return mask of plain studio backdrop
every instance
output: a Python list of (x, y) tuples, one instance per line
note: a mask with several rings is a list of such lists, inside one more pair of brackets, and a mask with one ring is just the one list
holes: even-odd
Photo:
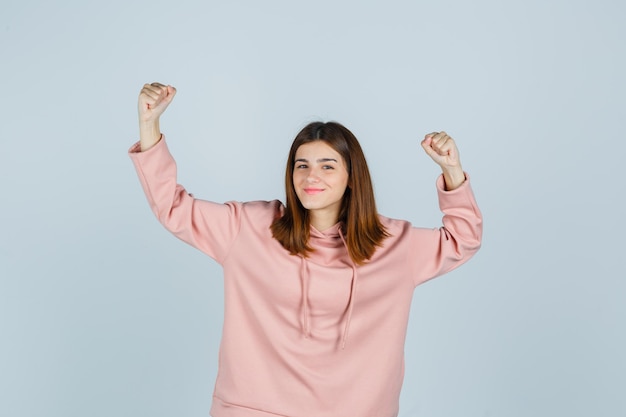
[(360, 139), (372, 171), (380, 213), (429, 228), (440, 225), (434, 182), (440, 170), (418, 146), (425, 133), (446, 129), (457, 141), (485, 219), (483, 249), (465, 266), (416, 289), (406, 344), (406, 376), (401, 398), (400, 417), (626, 416), (626, 318), (624, 168), (626, 5), (620, 1), (325, 1), (42, 1), (3, 0), (0, 6), (0, 276), (0, 415), (9, 417), (208, 416), (215, 377), (223, 308), (221, 268), (212, 260), (168, 234), (152, 216), (126, 151), (138, 138), (136, 101), (143, 83), (158, 81), (176, 86), (179, 94), (160, 122), (179, 167), (179, 181), (198, 197), (216, 201), (284, 198), (283, 172), (289, 145), (299, 129), (312, 120), (338, 120)]

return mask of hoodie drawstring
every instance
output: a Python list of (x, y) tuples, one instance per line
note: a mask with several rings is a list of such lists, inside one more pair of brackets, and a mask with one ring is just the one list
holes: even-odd
[[(357, 280), (358, 277), (357, 270), (355, 263), (351, 258), (352, 269), (352, 273), (351, 288), (348, 308), (346, 321), (342, 337), (342, 341), (341, 346), (342, 350), (345, 349), (346, 341), (348, 336), (356, 294)], [(339, 235), (347, 251), (348, 248), (342, 233), (340, 231)]]
[(306, 338), (310, 337), (310, 323), (309, 310), (308, 299), (309, 277), (304, 256), (301, 256), (301, 269), (300, 273), (302, 284), (302, 328), (304, 335)]

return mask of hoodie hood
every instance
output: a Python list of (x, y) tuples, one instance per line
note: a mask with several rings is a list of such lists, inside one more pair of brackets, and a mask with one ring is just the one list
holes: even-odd
[(308, 254), (308, 257), (300, 256), (301, 260), (300, 276), (302, 287), (302, 305), (301, 309), (302, 313), (301, 321), (302, 331), (306, 338), (311, 337), (311, 315), (309, 301), (309, 297), (310, 277), (308, 263), (311, 262), (320, 265), (327, 266), (348, 267), (352, 270), (352, 274), (349, 298), (346, 302), (346, 308), (341, 339), (341, 348), (344, 349), (349, 332), (356, 295), (358, 273), (356, 265), (350, 257), (345, 239), (342, 232), (341, 223), (338, 223), (322, 232), (311, 226), (309, 242), (314, 251)]

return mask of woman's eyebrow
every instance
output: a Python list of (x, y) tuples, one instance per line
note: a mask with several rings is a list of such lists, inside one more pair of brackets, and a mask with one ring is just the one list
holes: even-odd
[[(316, 162), (320, 163), (327, 162), (337, 162), (337, 160), (333, 158), (321, 158), (316, 160)], [(305, 158), (299, 158), (294, 161), (295, 162), (310, 162)]]

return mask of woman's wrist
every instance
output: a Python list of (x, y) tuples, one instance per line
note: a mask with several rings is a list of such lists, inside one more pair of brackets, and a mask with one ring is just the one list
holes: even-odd
[(160, 140), (161, 136), (160, 128), (158, 120), (146, 122), (141, 120), (139, 124), (140, 136), (140, 141), (141, 151), (145, 151), (149, 149), (153, 146)]
[(463, 184), (466, 179), (465, 174), (461, 166), (446, 168), (442, 168), (442, 171), (445, 183), (445, 188), (447, 191), (451, 191), (457, 188)]

